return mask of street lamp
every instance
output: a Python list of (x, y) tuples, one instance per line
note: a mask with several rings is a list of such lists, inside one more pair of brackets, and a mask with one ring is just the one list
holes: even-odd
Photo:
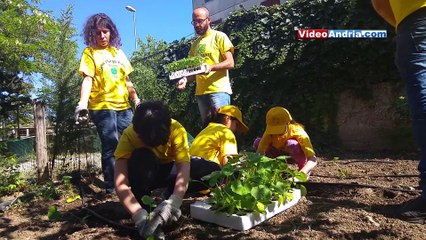
[(134, 30), (135, 46), (135, 50), (137, 49), (137, 45), (136, 32), (136, 9), (133, 7), (129, 5), (128, 5), (124, 8), (127, 8), (125, 9), (133, 13), (133, 20)]

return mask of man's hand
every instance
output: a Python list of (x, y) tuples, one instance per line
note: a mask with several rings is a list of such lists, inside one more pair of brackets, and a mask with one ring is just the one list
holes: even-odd
[(176, 84), (176, 88), (180, 90), (185, 90), (187, 82), (187, 78), (185, 77), (181, 78)]
[(86, 124), (89, 120), (89, 112), (87, 108), (87, 103), (85, 104), (79, 103), (75, 110), (74, 116), (75, 120), (75, 124)]
[(178, 220), (181, 216), (181, 212), (180, 207), (182, 203), (182, 199), (176, 195), (172, 194), (169, 199), (164, 201), (153, 210), (152, 214), (152, 218), (150, 222), (148, 223), (148, 227), (146, 227), (145, 234), (150, 235), (152, 235), (157, 228), (161, 225), (166, 225)]

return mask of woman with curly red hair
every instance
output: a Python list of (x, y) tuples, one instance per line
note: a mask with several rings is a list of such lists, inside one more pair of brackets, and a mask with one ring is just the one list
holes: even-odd
[(133, 101), (135, 105), (139, 103), (139, 99), (133, 85), (128, 76), (133, 70), (131, 65), (121, 48), (121, 39), (116, 26), (109, 16), (103, 13), (98, 13), (89, 17), (84, 27), (84, 41), (87, 46), (83, 51), (79, 68), (79, 72), (83, 77), (83, 81), (81, 86), (80, 99), (75, 111), (76, 124), (86, 123), (89, 115), (96, 126), (101, 142), (102, 166), (106, 193), (110, 193), (114, 192), (114, 164), (115, 160), (113, 155), (117, 145), (119, 136), (127, 126), (131, 123), (133, 115), (129, 100)]

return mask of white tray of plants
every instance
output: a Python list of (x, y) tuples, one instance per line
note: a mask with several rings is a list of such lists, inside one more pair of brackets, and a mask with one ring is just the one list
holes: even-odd
[(234, 158), (220, 171), (216, 171), (202, 179), (209, 182), (209, 188), (212, 194), (208, 200), (194, 202), (190, 207), (191, 218), (196, 219), (241, 231), (249, 229), (259, 224), (297, 204), (302, 195), (306, 194), (306, 188), (298, 182), (294, 182), (290, 179), (298, 178), (301, 182), (306, 181), (306, 176), (304, 173), (290, 169), (285, 160), (289, 157), (284, 156), (273, 159), (266, 157), (256, 153), (248, 153), (243, 156), (238, 156)]
[(202, 73), (206, 72), (205, 71), (205, 66), (203, 65), (204, 59), (203, 57), (196, 55), (198, 56), (192, 57), (184, 58), (180, 60), (169, 63), (166, 67), (169, 73), (169, 78), (170, 80), (174, 80)]

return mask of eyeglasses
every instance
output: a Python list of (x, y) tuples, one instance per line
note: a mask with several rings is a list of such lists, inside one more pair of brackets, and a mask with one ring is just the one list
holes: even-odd
[(192, 20), (191, 23), (192, 25), (201, 24), (205, 22), (208, 18), (204, 18), (206, 19), (202, 19)]

